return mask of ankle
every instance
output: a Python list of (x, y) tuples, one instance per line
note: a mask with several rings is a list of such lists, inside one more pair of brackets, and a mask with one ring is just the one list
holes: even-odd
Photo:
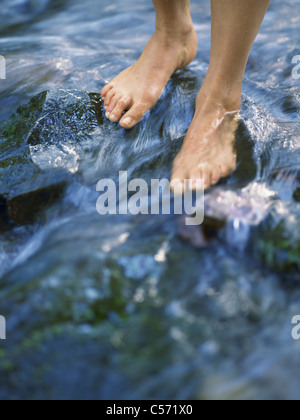
[(198, 95), (197, 100), (197, 106), (209, 110), (215, 110), (219, 108), (220, 112), (227, 113), (236, 111), (240, 110), (241, 104), (241, 88), (239, 85), (231, 86), (225, 84), (217, 85), (207, 85), (205, 82)]
[(226, 112), (231, 112), (239, 110), (241, 106), (241, 99), (242, 81), (229, 79), (223, 74), (218, 75), (208, 70), (208, 72), (198, 97), (201, 101), (218, 104), (225, 109)]
[(174, 25), (174, 22), (172, 23), (157, 19), (156, 24), (156, 28), (155, 33), (162, 39), (169, 42), (173, 42), (177, 40), (180, 41), (188, 39), (195, 33), (195, 31), (192, 20), (191, 18), (186, 18), (179, 20)]
[(233, 101), (226, 98), (221, 97), (218, 95), (212, 93), (208, 96), (204, 95), (200, 92), (197, 98), (196, 104), (196, 108), (198, 112), (199, 112), (203, 115), (216, 115), (217, 113), (218, 118), (222, 118), (226, 114), (234, 113), (238, 113), (240, 109), (240, 101)]
[(197, 44), (198, 46), (197, 35), (190, 19), (190, 23), (183, 24), (172, 27), (158, 24), (153, 38), (165, 51), (165, 60), (175, 59), (177, 63), (173, 63), (176, 70), (186, 67), (195, 57), (197, 53)]

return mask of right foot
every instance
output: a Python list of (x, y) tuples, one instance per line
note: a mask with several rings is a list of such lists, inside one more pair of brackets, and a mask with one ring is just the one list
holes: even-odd
[(120, 125), (127, 129), (133, 128), (156, 103), (162, 94), (170, 78), (175, 71), (188, 65), (195, 57), (197, 50), (197, 36), (191, 22), (185, 31), (180, 33), (173, 33), (165, 34), (162, 30), (157, 30), (145, 49), (139, 60), (132, 66), (124, 71), (103, 88), (101, 95), (104, 100), (104, 104), (106, 112), (106, 116), (111, 122), (116, 122), (120, 121)]
[[(185, 180), (191, 180), (190, 184), (192, 189), (197, 189), (197, 180), (203, 180), (205, 190), (219, 182), (221, 178), (226, 177), (234, 171), (236, 167), (237, 158), (236, 151), (236, 135), (238, 127), (238, 121), (240, 102), (240, 94), (237, 94), (236, 100), (232, 100), (232, 104), (221, 98), (208, 94), (204, 86), (200, 92), (197, 99), (195, 115), (187, 134), (182, 148), (174, 162), (172, 174), (172, 181), (176, 182), (176, 190), (182, 192), (185, 190)], [(217, 92), (222, 92), (220, 88)]]

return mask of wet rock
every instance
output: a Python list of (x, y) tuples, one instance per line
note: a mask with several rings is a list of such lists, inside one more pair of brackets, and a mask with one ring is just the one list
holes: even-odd
[(300, 202), (300, 186), (294, 193), (293, 197), (296, 202)]
[(6, 231), (7, 230), (10, 223), (7, 211), (7, 203), (5, 199), (1, 197), (0, 198), (0, 233), (2, 233)]
[(65, 174), (58, 175), (57, 172), (53, 174), (49, 173), (40, 174), (28, 183), (25, 183), (11, 191), (7, 203), (7, 214), (9, 218), (19, 225), (33, 223), (37, 220), (39, 213), (61, 197), (67, 184)]
[(17, 224), (33, 223), (40, 212), (60, 197), (71, 178), (77, 171), (80, 157), (78, 150), (82, 149), (82, 142), (102, 121), (102, 116), (100, 104), (100, 95), (79, 91), (53, 90), (55, 91), (44, 92), (32, 99), (29, 104), (19, 108), (14, 116), (2, 128), (0, 136), (0, 196), (2, 204), (1, 219), (2, 224), (6, 223), (6, 215)]
[(258, 230), (258, 234), (253, 239), (254, 246), (256, 250), (256, 253), (262, 262), (267, 266), (272, 269), (282, 273), (287, 278), (299, 281), (300, 263), (300, 238), (299, 231), (300, 215), (294, 212), (293, 216), (290, 216), (289, 219), (282, 219), (280, 223), (276, 223), (271, 216), (268, 219)]
[(29, 146), (32, 161), (42, 170), (50, 170), (53, 168), (60, 168), (68, 172), (73, 174), (77, 172), (85, 141), (90, 139), (90, 135), (97, 127), (103, 123), (100, 95), (88, 93), (80, 90), (68, 91), (61, 89), (47, 92), (42, 113), (29, 134), (27, 142)]
[(178, 222), (178, 228), (180, 237), (186, 242), (192, 245), (197, 248), (204, 248), (208, 246), (209, 244), (209, 239), (205, 234), (205, 230), (203, 226), (187, 226), (184, 218), (180, 218)]
[(80, 142), (82, 135), (90, 133), (98, 124), (102, 124), (103, 120), (100, 110), (100, 95), (94, 94), (89, 94), (86, 92), (77, 90), (71, 91), (60, 89), (47, 92), (43, 106), (42, 114), (36, 123), (28, 138), (28, 144), (32, 145), (47, 144), (45, 145), (66, 143), (70, 140), (74, 142)]

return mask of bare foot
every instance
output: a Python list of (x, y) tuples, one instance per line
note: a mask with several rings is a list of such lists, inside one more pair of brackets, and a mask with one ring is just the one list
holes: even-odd
[(106, 112), (106, 117), (113, 122), (120, 121), (120, 125), (125, 128), (129, 129), (136, 125), (144, 116), (156, 103), (162, 94), (166, 85), (174, 71), (182, 68), (188, 65), (195, 57), (197, 50), (197, 37), (191, 21), (185, 31), (180, 27), (180, 33), (176, 32), (166, 33), (157, 29), (153, 37), (148, 44), (139, 60), (132, 66), (124, 71), (102, 89), (102, 95)]
[(239, 106), (239, 101), (236, 101), (234, 105), (230, 107), (221, 105), (219, 100), (213, 99), (209, 99), (200, 92), (197, 99), (196, 113), (186, 136), (183, 147), (174, 162), (172, 174), (172, 181), (179, 180), (174, 190), (179, 191), (183, 191), (185, 187), (184, 180), (188, 179), (192, 180), (192, 189), (196, 189), (196, 180), (203, 179), (205, 189), (209, 188), (213, 185), (218, 183), (222, 177), (226, 177), (236, 169), (236, 154), (235, 145), (239, 111), (235, 111)]

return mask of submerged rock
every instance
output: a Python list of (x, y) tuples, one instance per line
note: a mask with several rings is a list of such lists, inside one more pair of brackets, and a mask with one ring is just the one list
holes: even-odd
[(67, 182), (66, 177), (64, 173), (58, 174), (56, 171), (54, 174), (48, 173), (41, 173), (31, 179), (28, 183), (24, 183), (19, 187), (17, 187), (10, 192), (7, 202), (7, 214), (9, 218), (19, 225), (31, 223), (35, 222), (40, 212), (55, 201), (61, 197), (65, 189)]
[(287, 218), (283, 218), (278, 224), (271, 216), (258, 230), (258, 234), (253, 239), (256, 251), (261, 261), (270, 268), (285, 275), (285, 277), (299, 281), (300, 265), (300, 236), (299, 232), (300, 214), (295, 212)]
[[(99, 95), (76, 90), (70, 91), (60, 89), (41, 93), (30, 101), (28, 105), (20, 107), (10, 121), (3, 126), (0, 135), (0, 196), (2, 209), (0, 214), (5, 214), (17, 224), (33, 223), (40, 211), (60, 197), (70, 179), (70, 174), (76, 174), (80, 157), (76, 150), (81, 147), (81, 143), (102, 121), (102, 117), (100, 105), (101, 100)], [(5, 216), (1, 216), (2, 224)]]
[(300, 186), (299, 189), (298, 187), (294, 193), (293, 197), (296, 202), (300, 202)]

